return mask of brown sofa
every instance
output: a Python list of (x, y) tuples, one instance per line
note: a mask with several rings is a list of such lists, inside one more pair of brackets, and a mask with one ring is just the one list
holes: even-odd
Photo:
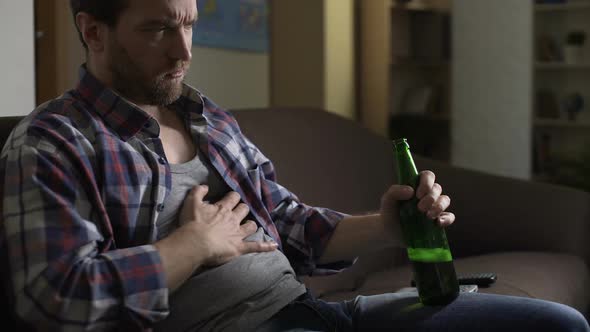
[[(587, 239), (590, 226), (590, 194), (572, 189), (494, 176), (458, 168), (415, 155), (418, 168), (433, 170), (446, 191), (452, 198), (451, 210), (457, 215), (457, 222), (447, 230), (458, 273), (479, 272), (496, 272), (498, 281), (489, 288), (479, 290), (485, 292), (526, 296), (557, 301), (574, 307), (585, 314), (589, 313), (590, 276), (588, 266), (590, 255)], [(391, 147), (389, 140), (371, 133), (354, 122), (318, 109), (249, 109), (234, 111), (243, 131), (275, 163), (279, 182), (289, 188), (307, 203), (331, 208), (348, 213), (364, 213), (378, 210), (381, 194), (395, 181)], [(340, 274), (327, 277), (308, 277), (303, 279), (322, 299), (333, 300), (351, 298), (358, 294), (374, 294), (393, 291), (409, 286), (411, 274), (403, 249), (390, 248), (358, 259), (357, 263)], [(4, 144), (5, 139), (20, 117), (2, 117), (0, 121), (0, 144)]]
[[(458, 273), (495, 272), (498, 276), (497, 282), (488, 288), (480, 288), (480, 292), (525, 296), (550, 300), (569, 305), (589, 315), (590, 276), (588, 266), (590, 259), (590, 246), (587, 241), (590, 234), (590, 194), (574, 189), (495, 176), (459, 168), (415, 155), (418, 168), (433, 170), (444, 189), (452, 198), (451, 210), (457, 215), (457, 221), (447, 231)], [(378, 210), (381, 195), (394, 180), (393, 156), (389, 140), (373, 134), (354, 122), (318, 109), (251, 109), (233, 111), (243, 131), (275, 164), (279, 181), (307, 203), (331, 208), (348, 213), (364, 213)], [(358, 294), (375, 294), (394, 291), (410, 285), (411, 271), (403, 250), (391, 248), (359, 259), (353, 267), (335, 276), (306, 278), (305, 282), (322, 298), (332, 300), (351, 298)]]

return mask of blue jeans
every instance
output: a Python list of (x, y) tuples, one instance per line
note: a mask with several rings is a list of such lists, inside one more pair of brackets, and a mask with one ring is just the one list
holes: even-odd
[(478, 332), (493, 331), (533, 331), (537, 332), (590, 331), (590, 327), (582, 314), (570, 307), (552, 302), (527, 298), (476, 293), (463, 293), (453, 302), (445, 306), (421, 306), (416, 293), (407, 293), (393, 293), (371, 296), (360, 296), (353, 300), (338, 303), (319, 300), (307, 294), (294, 301), (257, 329), (258, 332), (284, 331), (336, 331), (340, 332), (359, 331), (472, 331)]

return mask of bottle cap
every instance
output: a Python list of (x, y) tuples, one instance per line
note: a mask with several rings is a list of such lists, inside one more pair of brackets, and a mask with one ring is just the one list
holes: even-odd
[(409, 149), (409, 145), (406, 138), (398, 138), (393, 140), (394, 149), (398, 151), (404, 151), (405, 149)]
[(394, 139), (393, 142), (393, 143), (397, 145), (398, 144), (402, 143), (406, 143), (407, 145), (407, 139), (405, 138), (396, 138), (398, 139)]

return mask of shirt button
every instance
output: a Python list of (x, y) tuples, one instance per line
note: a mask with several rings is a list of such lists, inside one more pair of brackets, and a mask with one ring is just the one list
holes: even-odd
[(158, 162), (163, 165), (167, 164), (166, 163), (166, 160), (162, 157), (159, 157)]
[(163, 205), (165, 204), (158, 204), (156, 208), (158, 212), (162, 212), (163, 211), (165, 206)]

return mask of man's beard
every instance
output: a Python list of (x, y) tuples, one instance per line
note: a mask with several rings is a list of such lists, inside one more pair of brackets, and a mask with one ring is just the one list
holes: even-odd
[[(109, 62), (109, 68), (112, 74), (112, 81), (113, 89), (122, 96), (138, 104), (143, 104), (161, 106), (169, 105), (178, 99), (182, 92), (182, 82), (174, 80), (165, 80), (165, 73), (155, 78), (148, 77), (138, 64), (130, 57), (128, 53), (117, 41), (113, 41), (111, 45), (111, 52)], [(175, 65), (171, 64), (172, 69), (186, 68), (181, 62)]]

